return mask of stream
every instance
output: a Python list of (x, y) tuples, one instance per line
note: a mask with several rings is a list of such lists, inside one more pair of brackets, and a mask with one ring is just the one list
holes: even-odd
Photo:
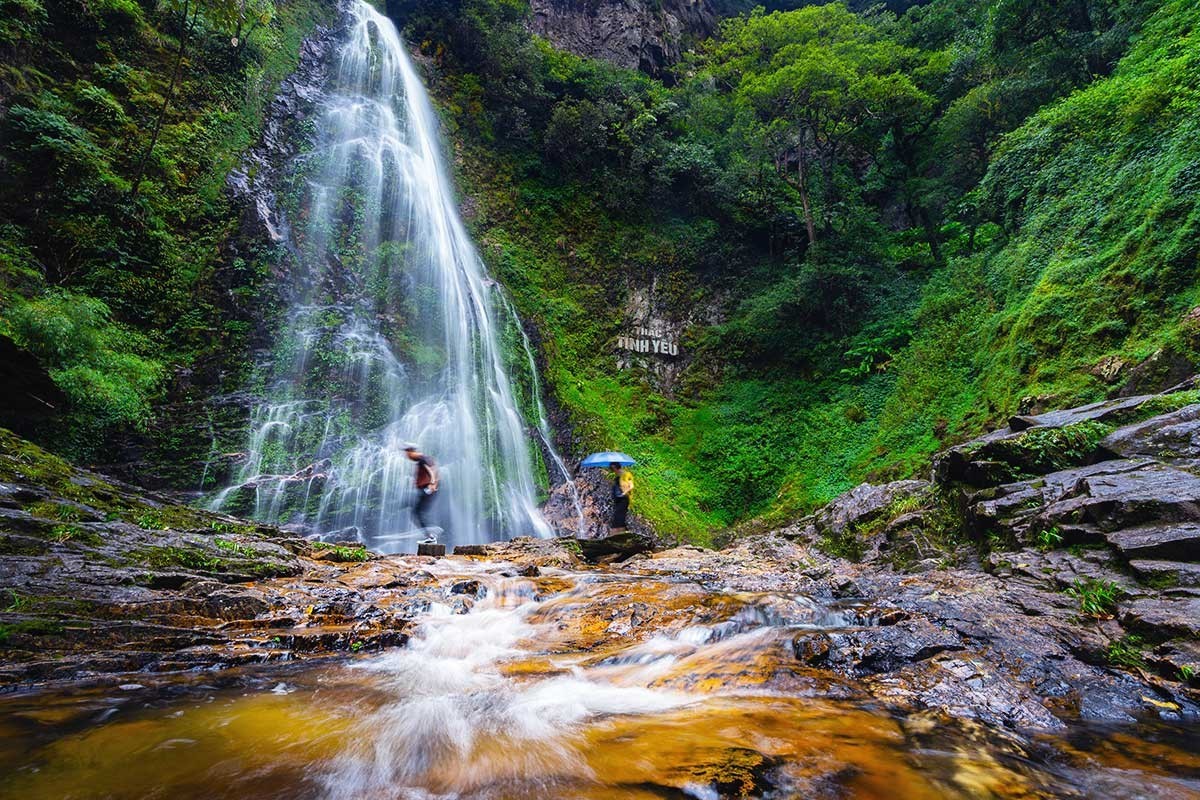
[(1080, 725), (1053, 735), (1002, 730), (929, 712), (895, 714), (826, 671), (797, 666), (790, 642), (798, 632), (864, 625), (852, 600), (823, 605), (802, 594), (718, 592), (691, 582), (615, 572), (545, 569), (523, 578), (510, 564), (447, 559), (423, 564), (422, 613), (408, 647), (342, 659), (187, 674), (125, 676), (124, 682), (13, 695), (0, 699), (0, 796), (31, 799), (204, 798), (489, 798), (872, 798), (1200, 798), (1200, 748), (1195, 727)]

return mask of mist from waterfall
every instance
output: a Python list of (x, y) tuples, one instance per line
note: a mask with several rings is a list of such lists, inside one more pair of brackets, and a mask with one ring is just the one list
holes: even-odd
[[(215, 496), (213, 506), (281, 524), (297, 523), (338, 538), (352, 536), (384, 552), (413, 549), (413, 465), (402, 448), (412, 442), (438, 461), (442, 487), (433, 509), (449, 543), (473, 543), (519, 535), (552, 535), (537, 505), (546, 490), (547, 459), (555, 480), (569, 478), (546, 433), (536, 377), (523, 331), (500, 287), (491, 280), (463, 225), (442, 159), (435, 113), (393, 22), (362, 0), (349, 0), (347, 28), (316, 123), (316, 147), (296, 163), (288, 236), (296, 263), (291, 309), (264, 377), (265, 400), (254, 409), (245, 461), (232, 485)], [(527, 430), (527, 414), (545, 447), (536, 447)]]

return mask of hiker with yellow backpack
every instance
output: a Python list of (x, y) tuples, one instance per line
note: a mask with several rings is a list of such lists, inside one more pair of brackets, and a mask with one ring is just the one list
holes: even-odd
[(627, 529), (627, 516), (631, 496), (634, 490), (634, 476), (628, 468), (637, 462), (625, 453), (610, 451), (591, 454), (580, 462), (580, 468), (601, 468), (605, 466), (612, 470), (612, 481), (611, 493), (613, 510), (610, 525), (611, 532), (617, 533)]

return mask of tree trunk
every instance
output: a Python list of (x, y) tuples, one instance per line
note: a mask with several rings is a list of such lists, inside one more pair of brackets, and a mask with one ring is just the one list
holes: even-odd
[(801, 198), (807, 233), (810, 245), (816, 242), (815, 226), (807, 186), (807, 178), (805, 168), (805, 159), (802, 144), (798, 151), (798, 165), (797, 169), (798, 181), (798, 188)]
[(147, 165), (155, 147), (172, 98), (180, 77), (182, 63), (185, 53), (191, 28), (195, 25), (196, 21), (195, 17), (199, 9), (194, 13), (191, 26), (188, 25), (189, 0), (184, 0), (181, 18), (182, 29), (180, 34), (179, 47), (176, 58), (171, 81), (162, 106), (157, 117), (149, 145), (139, 161), (131, 191), (131, 199), (137, 198)]
[(925, 232), (927, 242), (931, 252), (935, 264), (942, 264), (942, 256), (938, 239), (938, 232), (928, 211), (923, 205), (918, 204), (916, 207), (917, 213), (920, 219)]

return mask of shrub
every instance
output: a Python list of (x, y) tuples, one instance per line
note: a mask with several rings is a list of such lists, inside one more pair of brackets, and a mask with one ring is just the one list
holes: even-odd
[(6, 322), (15, 341), (35, 354), (49, 370), (51, 377), (69, 399), (75, 411), (86, 413), (102, 424), (142, 424), (149, 418), (151, 401), (164, 375), (164, 368), (158, 361), (142, 356), (136, 351), (147, 346), (144, 340), (111, 321), (108, 305), (94, 298), (62, 291), (52, 291), (32, 300), (19, 301), (9, 310)]

